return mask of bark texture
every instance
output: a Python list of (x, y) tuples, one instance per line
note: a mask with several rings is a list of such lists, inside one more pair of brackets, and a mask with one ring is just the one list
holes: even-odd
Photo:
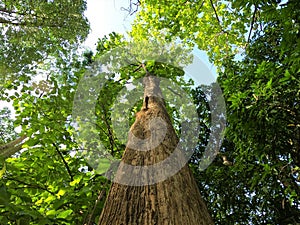
[(178, 139), (168, 116), (159, 86), (159, 79), (152, 76), (146, 76), (144, 79), (144, 103), (141, 111), (137, 113), (135, 122), (132, 126), (129, 132), (128, 142), (114, 181), (111, 188), (99, 221), (98, 225), (209, 225), (213, 223), (205, 204), (200, 195), (197, 185), (182, 153), (177, 149)]

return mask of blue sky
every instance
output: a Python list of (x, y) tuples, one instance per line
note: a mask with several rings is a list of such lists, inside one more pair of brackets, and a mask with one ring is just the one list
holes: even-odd
[(131, 28), (130, 24), (133, 20), (135, 16), (129, 16), (127, 12), (123, 8), (127, 8), (129, 5), (129, 1), (119, 0), (87, 0), (87, 10), (85, 14), (90, 22), (91, 28), (91, 32), (88, 37), (84, 45), (94, 50), (97, 40), (105, 35), (107, 35), (113, 31), (119, 33), (125, 34)]

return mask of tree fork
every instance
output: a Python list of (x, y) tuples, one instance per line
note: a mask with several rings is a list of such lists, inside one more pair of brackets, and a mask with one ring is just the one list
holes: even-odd
[[(160, 170), (147, 173), (143, 172), (142, 168), (154, 165), (163, 161), (169, 157), (175, 150), (179, 140), (172, 125), (170, 118), (167, 112), (161, 91), (159, 87), (159, 78), (152, 76), (146, 76), (143, 81), (144, 85), (144, 102), (141, 110), (137, 113), (136, 120), (130, 129), (126, 148), (100, 217), (98, 225), (206, 225), (214, 224), (209, 214), (206, 206), (200, 195), (197, 185), (182, 153), (177, 155), (176, 161), (172, 161)], [(151, 129), (150, 121), (158, 117), (165, 121), (166, 130), (162, 134), (160, 129)], [(157, 182), (151, 182), (160, 176), (163, 178), (168, 168), (175, 168), (179, 165), (181, 169), (177, 170), (170, 176)], [(144, 142), (138, 143), (139, 149), (138, 151), (131, 146), (136, 146), (136, 139), (141, 140), (148, 139), (147, 143)], [(153, 143), (163, 136), (163, 140), (156, 146)], [(126, 181), (130, 184), (134, 183), (139, 185), (127, 185)], [(146, 181), (150, 184), (143, 185)], [(149, 148), (151, 145), (155, 148)], [(129, 170), (127, 165), (131, 166)]]

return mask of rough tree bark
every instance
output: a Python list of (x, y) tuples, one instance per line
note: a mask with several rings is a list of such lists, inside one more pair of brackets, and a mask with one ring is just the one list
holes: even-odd
[[(132, 126), (129, 132), (128, 142), (124, 154), (100, 217), (98, 225), (207, 225), (214, 224), (209, 214), (206, 206), (200, 195), (197, 185), (189, 168), (184, 159), (184, 155), (175, 151), (178, 141), (177, 137), (166, 109), (162, 94), (159, 85), (159, 78), (152, 76), (146, 76), (144, 79), (144, 101), (142, 109), (137, 113), (135, 122)], [(175, 171), (172, 175), (164, 179), (173, 170)], [(150, 125), (153, 120), (158, 123)], [(151, 166), (159, 165), (151, 170)], [(172, 160), (166, 160), (172, 155)]]

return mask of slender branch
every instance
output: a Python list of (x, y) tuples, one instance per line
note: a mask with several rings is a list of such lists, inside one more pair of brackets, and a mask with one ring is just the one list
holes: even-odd
[(61, 25), (57, 24), (52, 24), (40, 23), (28, 21), (24, 22), (16, 22), (12, 21), (2, 18), (0, 18), (0, 24), (8, 24), (16, 26), (33, 27), (37, 27), (41, 26), (46, 27), (58, 28), (62, 27)]
[(24, 16), (22, 17), (30, 15), (32, 16), (36, 16), (35, 14), (31, 14), (31, 12), (28, 13), (24, 12), (15, 11), (6, 9), (7, 8), (0, 8), (0, 15), (5, 16), (11, 16), (11, 17), (15, 16), (13, 17)]
[(107, 136), (109, 136), (109, 133), (106, 132), (105, 129), (103, 129), (100, 125), (96, 123), (91, 123), (94, 125), (98, 128)]
[[(129, 7), (127, 8), (121, 7), (121, 10), (127, 11), (130, 16), (137, 12), (139, 8), (139, 7), (141, 4), (140, 0), (138, 0), (135, 2), (132, 1), (134, 0), (130, 0)], [(133, 7), (135, 7), (134, 11), (133, 8)]]
[(88, 222), (85, 224), (89, 225), (93, 224), (93, 223), (92, 219), (94, 214), (97, 207), (97, 206), (101, 200), (103, 198), (106, 191), (105, 189), (102, 189), (98, 196), (96, 200), (93, 208), (91, 212), (88, 217)]
[(183, 96), (173, 90), (169, 87), (166, 88), (175, 94), (181, 97)]
[(213, 0), (210, 0), (211, 5), (214, 11), (214, 13), (218, 22), (222, 32), (225, 33), (226, 33), (228, 32), (224, 30), (222, 26), (221, 21), (219, 17), (215, 7), (212, 1)]
[(66, 161), (63, 156), (58, 147), (55, 143), (52, 143), (58, 153), (62, 160), (65, 166), (70, 177), (71, 181), (73, 181), (73, 176), (67, 162)]
[(55, 193), (49, 190), (45, 187), (43, 187), (37, 184), (33, 184), (27, 183), (24, 181), (19, 180), (15, 178), (6, 177), (5, 179), (17, 182), (24, 185), (28, 188), (32, 188), (44, 190), (53, 195), (55, 195)]
[(36, 16), (32, 18), (30, 19), (32, 20), (21, 18), (13, 18), (9, 19), (2, 16), (0, 16), (0, 24), (9, 24), (14, 26), (33, 27), (44, 27), (59, 28), (67, 27), (65, 26), (67, 25), (62, 22), (63, 23), (52, 23), (52, 21), (48, 18), (44, 17), (40, 17)]
[(142, 65), (140, 65), (131, 73), (133, 73), (137, 72), (141, 67), (142, 69)]
[(252, 16), (251, 22), (249, 34), (247, 39), (247, 43), (249, 43), (251, 35), (253, 28), (253, 26), (255, 22), (255, 18), (257, 10), (257, 6), (255, 5), (254, 4), (255, 8)]
[(203, 6), (205, 2), (205, 0), (203, 0), (198, 10), (200, 11), (200, 10)]
[(151, 76), (151, 74), (147, 69), (144, 63), (141, 64), (141, 65), (145, 72), (146, 72), (146, 76)]
[(104, 114), (104, 118), (103, 118), (105, 125), (106, 125), (108, 134), (109, 140), (111, 147), (111, 153), (113, 156), (114, 152), (114, 146), (116, 146), (115, 143), (112, 130), (110, 125), (107, 120), (108, 117), (107, 112), (103, 103), (104, 102), (100, 102), (100, 104), (103, 110)]
[(5, 8), (0, 8), (0, 12), (2, 12), (10, 14), (16, 13), (16, 11), (12, 11)]

